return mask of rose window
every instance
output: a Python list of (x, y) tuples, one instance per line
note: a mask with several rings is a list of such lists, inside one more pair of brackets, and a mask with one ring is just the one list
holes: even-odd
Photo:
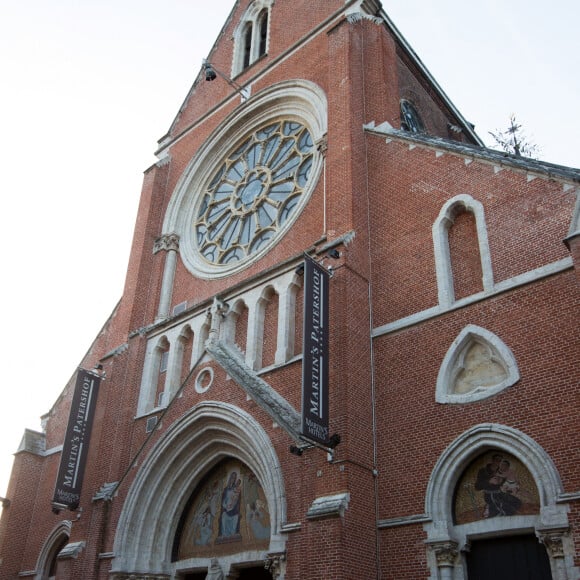
[(204, 190), (194, 216), (194, 237), (199, 253), (207, 263), (216, 266), (231, 264), (242, 261), (260, 251), (273, 240), (301, 205), (313, 163), (314, 147), (311, 135), (306, 127), (296, 121), (282, 120), (264, 125), (256, 130), (222, 160)]

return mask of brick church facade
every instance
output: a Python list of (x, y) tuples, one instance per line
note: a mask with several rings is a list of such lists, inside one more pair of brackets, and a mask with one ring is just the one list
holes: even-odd
[[(145, 174), (123, 297), (79, 365), (85, 381), (101, 382), (91, 396), (72, 380), (43, 419), (43, 432), (26, 431), (17, 452), (0, 525), (0, 578), (144, 580), (360, 578), (427, 580), (580, 578), (579, 328), (580, 278), (580, 171), (487, 149), (389, 20), (379, 0), (238, 0), (167, 134), (159, 141), (158, 160)], [(328, 316), (304, 333), (305, 303), (312, 302), (303, 266), (309, 259), (328, 288)], [(304, 408), (326, 416), (320, 439), (304, 436)], [(309, 359), (322, 390), (302, 400), (303, 368)], [(327, 332), (328, 357), (318, 354), (318, 333)], [(82, 481), (77, 494), (57, 491), (74, 482)], [(324, 294), (315, 275), (314, 308)], [(93, 422), (81, 423), (91, 407)]]

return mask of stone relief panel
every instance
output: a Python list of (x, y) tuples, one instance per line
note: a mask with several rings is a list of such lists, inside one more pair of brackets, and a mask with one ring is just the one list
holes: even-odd
[(496, 335), (486, 329), (470, 324), (465, 327), (451, 345), (448, 350), (441, 365), (436, 386), (436, 401), (440, 403), (468, 403), (490, 397), (515, 384), (520, 378), (519, 372), (514, 355), (504, 342)]
[(451, 386), (451, 393), (462, 394), (471, 392), (478, 388), (487, 388), (496, 386), (502, 383), (507, 377), (507, 371), (501, 363), (501, 360), (488, 344), (476, 340), (472, 340), (464, 347), (461, 359), (461, 364)]

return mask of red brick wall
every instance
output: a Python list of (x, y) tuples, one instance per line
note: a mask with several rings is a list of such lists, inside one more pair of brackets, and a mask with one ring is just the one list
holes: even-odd
[(483, 274), (481, 264), (481, 257), (477, 234), (475, 216), (471, 212), (463, 211), (455, 216), (453, 225), (448, 229), (448, 241), (455, 299), (458, 300), (477, 293), (483, 290)]
[(463, 157), (450, 154), (437, 156), (434, 149), (417, 147), (410, 150), (406, 143), (395, 141), (387, 144), (383, 138), (371, 134), (368, 138), (369, 168), (369, 187), (372, 209), (370, 220), (372, 234), (370, 247), (373, 260), (373, 286), (378, 289), (388, 288), (388, 292), (374, 292), (374, 326), (379, 326), (435, 306), (438, 301), (432, 228), (444, 204), (456, 196), (467, 193), (483, 205), (487, 227), (494, 279), (498, 283), (565, 258), (569, 255), (563, 241), (569, 227), (574, 201), (573, 196), (563, 192), (562, 184), (539, 177), (529, 182), (526, 173), (508, 169), (496, 172), (493, 165), (474, 161), (466, 165)]
[[(579, 488), (580, 476), (578, 471), (579, 451), (562, 433), (574, 433), (577, 428), (576, 414), (572, 410), (577, 399), (576, 389), (580, 378), (574, 355), (578, 348), (577, 316), (580, 300), (578, 295), (563, 297), (575, 275), (569, 272), (504, 294), (461, 310), (452, 312), (390, 335), (375, 339), (375, 361), (381, 372), (377, 385), (377, 410), (379, 426), (379, 464), (383, 467), (379, 478), (383, 509), (380, 517), (387, 518), (423, 513), (427, 482), (437, 459), (452, 441), (473, 425), (484, 423), (500, 423), (522, 431), (535, 440), (554, 459), (565, 489), (570, 492)], [(435, 402), (435, 387), (440, 366), (447, 350), (466, 323), (474, 323), (496, 333), (512, 351), (517, 361), (521, 377), (519, 382), (493, 397), (469, 404), (439, 404)], [(399, 478), (404, 467), (404, 484)], [(388, 469), (395, 464), (399, 469)]]
[[(281, 463), (288, 523), (301, 523), (301, 529), (287, 535), (288, 579), (312, 578), (376, 577), (378, 565), (384, 578), (427, 578), (425, 533), (416, 525), (376, 532), (376, 517), (383, 519), (424, 513), (425, 490), (435, 462), (450, 442), (476, 423), (495, 422), (519, 429), (537, 441), (555, 461), (566, 492), (580, 489), (578, 449), (561, 433), (576, 433), (576, 413), (569, 412), (578, 387), (578, 278), (572, 269), (371, 340), (371, 330), (438, 305), (432, 226), (445, 202), (466, 193), (483, 204), (496, 283), (569, 257), (564, 243), (575, 202), (559, 182), (509, 169), (498, 171), (490, 164), (447, 153), (437, 156), (434, 150), (364, 133), (363, 125), (373, 120), (398, 125), (400, 96), (412, 90), (428, 103), (427, 125), (442, 129), (449, 114), (421, 92), (424, 83), (405, 68), (386, 29), (368, 20), (335, 22), (278, 63), (274, 60), (322, 20), (344, 6), (343, 0), (278, 2), (273, 3), (269, 53), (244, 72), (237, 82), (253, 79), (252, 94), (281, 81), (298, 77), (317, 83), (328, 97), (328, 146), (325, 169), (306, 207), (283, 239), (258, 261), (239, 273), (215, 281), (195, 278), (178, 259), (172, 302), (206, 306), (210, 299), (319, 243), (355, 231), (354, 241), (341, 248), (331, 286), (331, 431), (343, 438), (331, 463), (323, 451), (310, 448), (300, 457), (289, 454), (290, 437), (214, 362), (207, 363), (216, 373), (208, 393), (196, 393), (192, 376), (148, 441), (144, 416), (135, 420), (147, 339), (136, 331), (155, 322), (166, 252), (153, 253), (170, 199), (189, 162), (209, 136), (240, 104), (236, 96), (205, 118), (205, 113), (232, 93), (226, 82), (199, 83), (170, 131), (173, 138), (193, 123), (199, 124), (171, 146), (167, 162), (146, 171), (122, 302), (81, 363), (89, 368), (101, 358), (107, 375), (101, 386), (79, 514), (51, 514), (50, 505), (60, 454), (44, 458), (26, 454), (18, 455), (8, 494), (14, 503), (3, 513), (0, 529), (2, 577), (33, 569), (44, 540), (63, 517), (74, 518), (71, 540), (88, 542), (78, 559), (61, 564), (72, 578), (106, 578), (111, 560), (100, 560), (97, 554), (111, 552), (123, 502), (145, 456), (173, 424), (196, 405), (208, 400), (228, 402), (252, 414), (269, 435)], [(492, 398), (464, 405), (435, 404), (436, 375), (451, 343), (468, 323), (481, 326), (496, 334), (513, 351), (522, 376), (518, 383)], [(449, 232), (456, 296), (465, 297), (481, 290), (481, 272), (472, 216), (463, 214)], [(296, 361), (261, 376), (297, 410), (301, 405), (301, 363)], [(350, 492), (350, 504), (343, 517), (311, 521), (305, 515), (317, 496)], [(49, 414), (47, 448), (62, 444), (72, 397), (72, 380)], [(247, 2), (239, 2), (210, 57), (216, 67), (228, 74), (232, 56), (232, 33)], [(275, 360), (277, 297), (266, 304), (263, 361), (267, 365)], [(123, 481), (112, 504), (91, 500), (104, 482)], [(303, 291), (299, 290), (296, 302), (296, 354), (301, 352)], [(237, 320), (236, 343), (246, 349), (247, 311)], [(577, 540), (578, 514), (573, 509), (570, 515)], [(107, 357), (107, 353), (125, 343), (127, 348)], [(571, 249), (579, 264), (577, 243)]]

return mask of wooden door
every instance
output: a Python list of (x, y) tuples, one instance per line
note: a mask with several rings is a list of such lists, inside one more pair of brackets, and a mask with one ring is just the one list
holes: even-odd
[(552, 580), (549, 560), (545, 548), (534, 535), (504, 537), (473, 541), (467, 559), (468, 580)]

